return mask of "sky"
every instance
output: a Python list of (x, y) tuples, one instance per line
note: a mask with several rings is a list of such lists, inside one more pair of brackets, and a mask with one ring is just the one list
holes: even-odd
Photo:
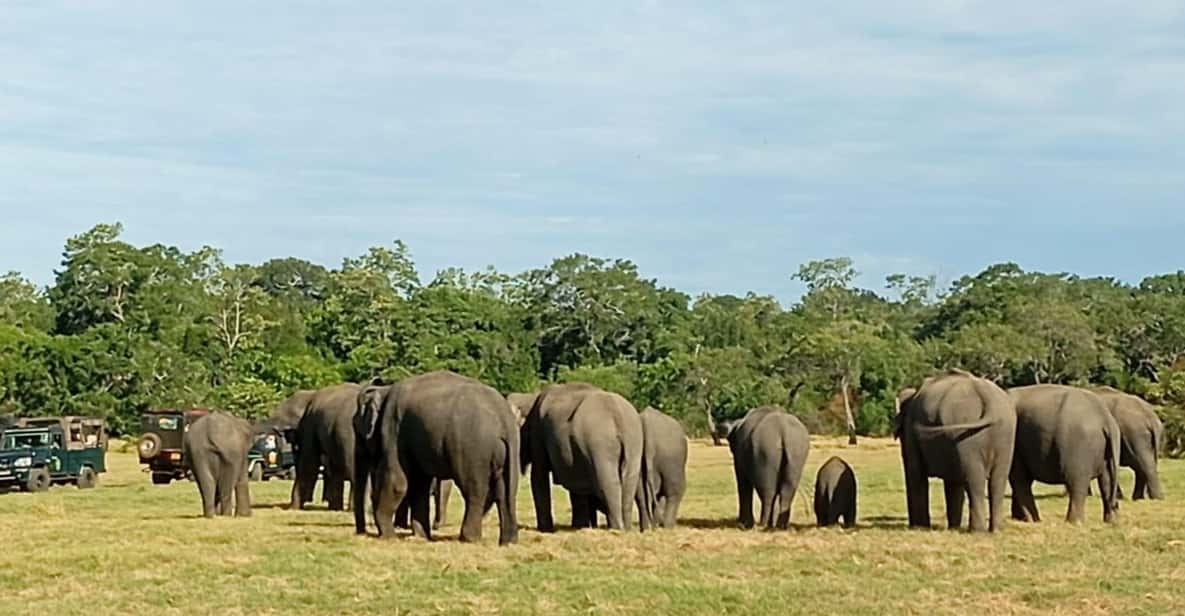
[(128, 242), (219, 247), (232, 263), (296, 256), (330, 266), (398, 238), (408, 243), (424, 277), (447, 266), (522, 271), (574, 252), (632, 259), (646, 276), (693, 294), (756, 292), (793, 300), (802, 289), (789, 277), (805, 260), (852, 256), (866, 288), (880, 289), (889, 273), (933, 274), (946, 282), (1004, 260), (1032, 269), (1112, 276), (1131, 281), (1185, 266), (1185, 3), (1151, 0), (1137, 2), (887, 1), (808, 3), (630, 2), (221, 2), (5, 0), (0, 11), (0, 270), (16, 270), (42, 284), (51, 283), (65, 239), (101, 222), (123, 222)]

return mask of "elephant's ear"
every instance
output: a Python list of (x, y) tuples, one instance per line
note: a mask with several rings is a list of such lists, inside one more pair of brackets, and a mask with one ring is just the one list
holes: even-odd
[(382, 408), (385, 398), (386, 387), (372, 385), (363, 389), (359, 395), (358, 408), (355, 414), (354, 427), (356, 436), (366, 442), (372, 442), (376, 435), (376, 431), (382, 416)]
[(918, 392), (912, 389), (908, 389), (902, 391), (897, 400), (897, 411), (894, 418), (894, 425), (893, 436), (895, 440), (903, 440), (904, 428), (909, 406)]
[(735, 454), (736, 452), (736, 448), (739, 437), (739, 433), (738, 428), (741, 423), (741, 420), (729, 420), (722, 423), (722, 428), (728, 442), (730, 450)]

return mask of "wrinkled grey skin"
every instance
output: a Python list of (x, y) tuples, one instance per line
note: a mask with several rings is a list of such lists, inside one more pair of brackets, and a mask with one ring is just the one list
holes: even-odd
[[(651, 522), (655, 525), (670, 529), (676, 527), (679, 507), (686, 491), (686, 468), (688, 457), (688, 442), (681, 424), (673, 418), (649, 406), (640, 415), (642, 424), (644, 448), (639, 502), (641, 523)], [(640, 512), (642, 508), (648, 511), (644, 514)]]
[[(1105, 403), (1118, 424), (1122, 437), (1120, 465), (1132, 469), (1136, 477), (1132, 500), (1140, 500), (1145, 498), (1164, 499), (1164, 494), (1158, 471), (1158, 460), (1163, 439), (1163, 424), (1153, 407), (1141, 398), (1109, 387), (1101, 387), (1093, 390)], [(1118, 497), (1123, 497), (1121, 488)]]
[(810, 447), (809, 434), (802, 422), (779, 407), (763, 406), (751, 410), (738, 422), (732, 425), (728, 438), (738, 487), (739, 523), (743, 529), (752, 529), (755, 524), (753, 516), (753, 494), (755, 490), (761, 502), (761, 524), (768, 529), (789, 529), (793, 501), (796, 495)]
[(329, 387), (313, 392), (301, 392), (281, 404), (273, 418), (280, 414), (290, 417), (299, 412), (300, 418), (295, 432), (296, 476), (292, 492), (291, 509), (301, 509), (312, 501), (320, 466), (324, 465), (323, 476), (323, 492), (330, 511), (343, 511), (350, 501), (346, 498), (345, 483), (353, 477), (354, 449), (353, 421), (361, 385), (347, 383)]
[(1066, 518), (1069, 523), (1084, 521), (1086, 499), (1091, 480), (1098, 479), (1105, 522), (1115, 522), (1118, 518), (1118, 467), (1121, 450), (1121, 434), (1117, 423), (1100, 397), (1088, 391), (1062, 385), (1037, 385), (1010, 389), (1009, 394), (1015, 403), (1018, 418), (1015, 455), (1011, 474), (1013, 518), (1034, 523), (1041, 520), (1032, 490), (1033, 481), (1067, 486), (1070, 502)]
[(280, 403), (267, 421), (271, 425), (275, 426), (279, 431), (295, 431), (308, 408), (310, 402), (317, 393), (317, 390), (303, 390), (295, 392), (292, 396)]
[(909, 525), (915, 528), (931, 528), (928, 478), (943, 479), (949, 529), (962, 527), (964, 505), (970, 500), (970, 531), (975, 532), (1002, 530), (1004, 523), (1004, 499), (1015, 446), (1017, 419), (1013, 402), (1005, 392), (993, 383), (961, 371), (955, 371), (944, 375), (927, 379), (918, 390), (904, 390), (899, 400), (900, 411), (896, 419), (896, 437), (900, 439), (906, 486)]
[(201, 495), (203, 514), (207, 519), (219, 515), (251, 516), (251, 508), (247, 468), (247, 456), (253, 442), (253, 427), (248, 421), (220, 412), (215, 412), (202, 417), (192, 424), (186, 432), (183, 441), (183, 455)]
[(815, 484), (814, 509), (818, 526), (827, 527), (838, 524), (842, 517), (844, 528), (855, 528), (857, 513), (857, 483), (854, 471), (847, 462), (838, 457), (832, 457), (819, 469)]
[[(481, 541), (483, 516), (496, 504), (500, 523), (499, 545), (517, 542), (516, 498), (519, 478), (519, 433), (513, 411), (505, 399), (495, 390), (475, 380), (447, 371), (437, 371), (406, 379), (390, 386), (371, 385), (360, 391), (354, 424), (357, 438), (354, 484), (371, 486), (374, 517), (381, 537), (392, 538), (395, 532), (393, 522), (398, 505), (406, 499), (410, 506), (413, 534), (430, 540), (429, 501), (433, 480), (453, 480), (466, 504), (460, 539), (464, 542)], [(359, 535), (367, 532), (363, 490), (354, 491), (355, 524)]]
[(539, 531), (551, 533), (555, 530), (551, 499), (551, 479), (568, 490), (573, 506), (573, 528), (586, 528), (595, 523), (595, 512), (600, 502), (604, 503), (610, 527), (617, 530), (629, 530), (640, 481), (643, 451), (642, 423), (637, 410), (621, 396), (585, 384), (550, 385), (541, 392), (522, 426), (522, 468), (530, 471)]
[(538, 398), (539, 392), (532, 393), (512, 393), (506, 396), (508, 402), (514, 411), (519, 426), (521, 426), (534, 405), (536, 399)]

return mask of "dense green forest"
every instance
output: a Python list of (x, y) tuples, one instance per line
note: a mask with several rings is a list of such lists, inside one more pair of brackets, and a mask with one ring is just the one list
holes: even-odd
[(548, 381), (590, 381), (621, 393), (637, 404), (661, 407), (701, 434), (713, 418), (733, 417), (760, 403), (788, 404), (813, 431), (885, 435), (893, 418), (895, 391), (939, 370), (958, 366), (1008, 386), (1034, 383), (1109, 384), (1149, 397), (1173, 423), (1185, 396), (1185, 273), (1153, 276), (1134, 286), (1115, 280), (1025, 271), (1013, 263), (997, 264), (939, 290), (933, 277), (891, 275), (880, 289), (857, 288), (855, 264), (843, 257), (811, 262), (786, 272), (806, 286), (801, 302), (785, 307), (769, 296), (688, 295), (644, 277), (629, 260), (570, 255), (523, 274), (443, 269), (429, 280), (420, 277), (408, 247), (398, 240), (330, 268), (285, 257), (258, 264), (227, 264), (212, 247), (190, 253), (165, 245), (138, 247), (120, 240), (122, 226), (103, 224), (68, 240), (53, 285), (42, 290), (14, 272), (0, 278), (0, 414), (87, 414), (107, 417), (116, 430), (135, 430), (143, 409), (201, 405), (259, 418), (295, 389), (447, 368), (475, 377), (504, 392), (533, 390)]

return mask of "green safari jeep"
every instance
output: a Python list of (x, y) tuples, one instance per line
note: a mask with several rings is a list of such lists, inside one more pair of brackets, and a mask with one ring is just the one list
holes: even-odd
[(253, 445), (248, 453), (248, 461), (249, 477), (251, 481), (265, 481), (274, 477), (285, 479), (295, 479), (295, 458), (292, 446), (285, 432), (268, 425), (257, 425)]
[(72, 417), (24, 419), (6, 429), (0, 442), (0, 487), (9, 488), (14, 486), (23, 491), (38, 492), (46, 490), (53, 484), (75, 484), (81, 489), (94, 488), (98, 482), (98, 475), (106, 471), (105, 460), (107, 441), (103, 419)]

